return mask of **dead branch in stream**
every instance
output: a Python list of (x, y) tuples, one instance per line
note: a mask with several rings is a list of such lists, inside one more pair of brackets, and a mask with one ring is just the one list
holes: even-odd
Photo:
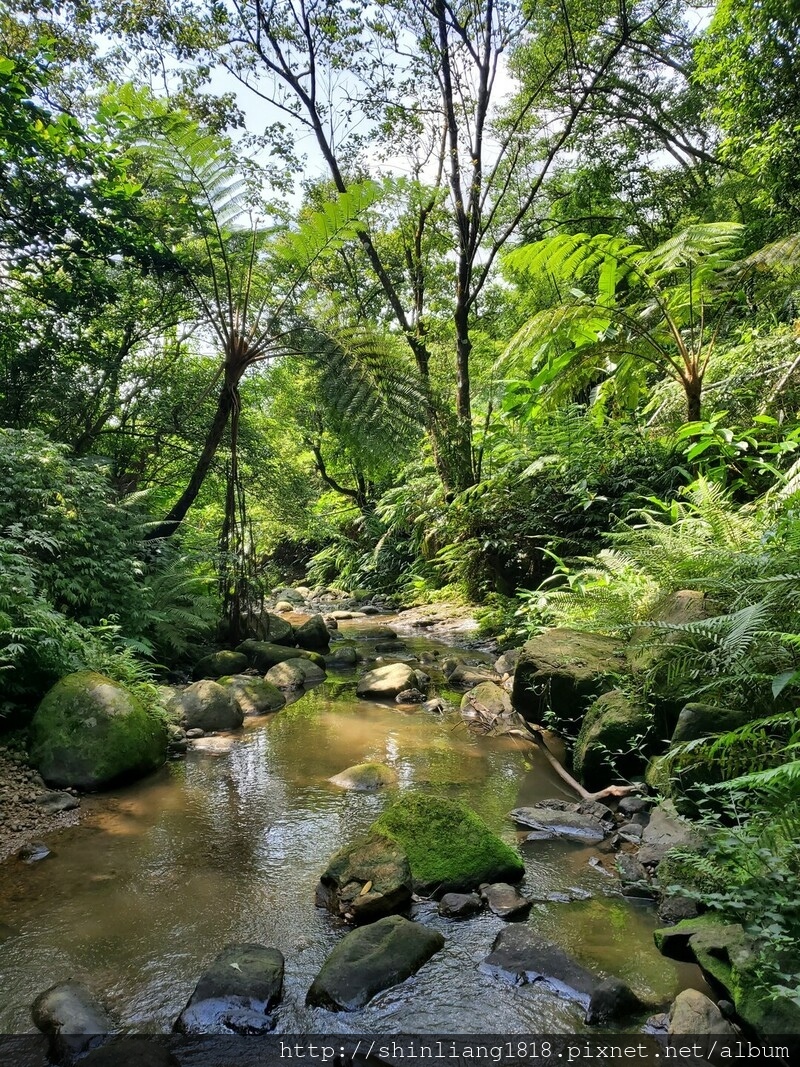
[[(562, 780), (584, 800), (595, 801), (613, 797), (622, 797), (640, 791), (640, 785), (610, 786), (595, 792), (589, 792), (571, 775), (548, 747), (541, 727), (527, 723), (519, 714), (513, 713), (516, 721), (520, 723), (520, 727), (502, 728), (503, 735), (518, 737), (537, 746)], [(477, 715), (471, 721), (471, 725), (476, 726), (484, 733), (491, 732), (499, 717), (469, 694), (467, 700)]]

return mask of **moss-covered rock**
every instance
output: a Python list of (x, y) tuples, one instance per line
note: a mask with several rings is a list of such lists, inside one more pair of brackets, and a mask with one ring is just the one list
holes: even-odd
[(274, 665), (297, 657), (299, 654), (296, 648), (269, 642), (250, 639), (238, 645), (236, 651), (245, 654), (250, 665), (265, 674)]
[(415, 889), (421, 892), (440, 894), (451, 891), (470, 890), (485, 882), (518, 881), (524, 873), (524, 864), (517, 852), (491, 832), (477, 815), (460, 803), (415, 792), (407, 792), (380, 816), (370, 829), (397, 843), (408, 857)]
[(44, 697), (32, 720), (32, 760), (47, 783), (56, 786), (95, 790), (151, 772), (164, 762), (168, 740), (166, 723), (156, 711), (147, 708), (123, 686), (98, 673), (82, 671), (67, 676), (55, 684)]
[(195, 666), (193, 670), (193, 678), (198, 681), (205, 678), (216, 679), (237, 674), (245, 670), (248, 665), (248, 660), (244, 653), (227, 650), (221, 650), (202, 658)]
[(573, 752), (573, 766), (577, 775), (588, 788), (601, 788), (617, 777), (630, 778), (645, 769), (646, 759), (641, 741), (651, 727), (651, 718), (647, 707), (636, 702), (616, 688), (596, 699), (588, 709), (580, 728)]
[(623, 644), (614, 638), (560, 628), (556, 628), (535, 636), (523, 646), (515, 672), (512, 699), (515, 708), (530, 721), (540, 723), (550, 711), (557, 728), (574, 730), (575, 722), (581, 720), (588, 704), (613, 686), (615, 677), (627, 670)]
[(376, 833), (370, 833), (337, 852), (321, 876), (315, 899), (317, 906), (325, 908), (355, 923), (371, 922), (386, 915), (406, 910), (411, 903), (412, 877), (407, 857), (399, 845)]
[(304, 649), (315, 650), (327, 650), (330, 642), (330, 634), (321, 614), (315, 614), (300, 626), (294, 628), (295, 643)]
[(189, 686), (176, 697), (170, 706), (172, 711), (177, 710), (187, 729), (201, 729), (206, 732), (237, 729), (242, 725), (244, 714), (236, 700), (232, 689), (211, 680), (202, 680)]
[(277, 711), (285, 705), (286, 699), (280, 689), (266, 680), (259, 677), (247, 675), (235, 675), (230, 677), (223, 677), (219, 679), (219, 684), (230, 689), (236, 701), (244, 715), (262, 715)]
[(741, 710), (721, 707), (695, 702), (685, 704), (681, 711), (671, 739), (672, 744), (690, 741), (727, 732), (742, 726), (749, 720), (750, 716)]

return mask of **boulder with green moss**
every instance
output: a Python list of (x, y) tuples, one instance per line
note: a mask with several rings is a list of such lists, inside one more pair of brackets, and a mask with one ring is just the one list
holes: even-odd
[(695, 740), (699, 738), (721, 734), (738, 728), (746, 724), (750, 717), (749, 714), (738, 709), (733, 709), (696, 702), (685, 704), (681, 711), (671, 739), (673, 744)]
[(256, 676), (239, 674), (228, 677), (219, 678), (219, 684), (229, 689), (244, 715), (264, 715), (281, 709), (286, 704), (286, 699), (280, 689), (266, 680)]
[(329, 779), (331, 783), (341, 788), (361, 792), (372, 792), (396, 785), (398, 780), (397, 772), (391, 767), (385, 764), (376, 762), (367, 762), (362, 764), (354, 765), (334, 776)]
[(221, 650), (204, 657), (195, 666), (193, 670), (193, 678), (198, 681), (205, 678), (216, 679), (237, 674), (245, 670), (248, 665), (248, 660), (244, 653), (227, 650)]
[(613, 688), (615, 678), (627, 670), (623, 644), (615, 638), (556, 627), (536, 636), (523, 646), (515, 672), (512, 699), (515, 708), (531, 722), (541, 723), (549, 712), (556, 727), (574, 732), (575, 724), (581, 720), (587, 706), (602, 693)]
[(53, 786), (96, 790), (149, 773), (165, 761), (168, 741), (166, 722), (155, 710), (147, 707), (123, 686), (96, 672), (81, 671), (64, 677), (52, 687), (42, 700), (32, 720), (32, 760), (47, 783)]
[(582, 722), (573, 751), (573, 770), (589, 789), (601, 789), (617, 777), (628, 779), (644, 770), (646, 762), (642, 741), (649, 731), (652, 722), (649, 710), (617, 688), (599, 696), (590, 706)]
[(772, 997), (760, 974), (761, 959), (758, 947), (738, 923), (727, 923), (717, 915), (710, 914), (680, 922), (676, 926), (655, 930), (654, 935), (656, 946), (667, 957), (697, 964), (711, 985), (724, 991), (732, 1002), (739, 1017), (758, 1035), (800, 1035), (800, 1007), (787, 997)]
[(208, 732), (232, 730), (241, 727), (245, 715), (236, 700), (233, 690), (212, 680), (202, 680), (187, 687), (171, 702), (170, 710), (178, 713), (187, 730), (198, 729)]
[(324, 651), (328, 649), (330, 642), (330, 634), (321, 614), (315, 614), (300, 626), (295, 627), (294, 634), (296, 644), (305, 649)]
[(370, 829), (398, 844), (408, 857), (415, 890), (419, 892), (440, 894), (456, 891), (468, 891), (486, 882), (518, 882), (524, 873), (524, 864), (518, 853), (494, 834), (476, 814), (460, 803), (415, 792), (406, 792), (380, 816)]

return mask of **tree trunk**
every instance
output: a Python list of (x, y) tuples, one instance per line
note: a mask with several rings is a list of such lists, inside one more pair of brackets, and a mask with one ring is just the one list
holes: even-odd
[(692, 378), (684, 381), (684, 386), (687, 405), (687, 422), (697, 422), (701, 420), (702, 378)]
[(186, 488), (161, 523), (148, 533), (146, 540), (151, 540), (169, 537), (176, 532), (198, 495), (222, 440), (232, 412), (238, 401), (238, 385), (241, 375), (229, 374), (226, 368), (225, 381), (218, 397), (216, 413), (210, 427), (202, 450)]

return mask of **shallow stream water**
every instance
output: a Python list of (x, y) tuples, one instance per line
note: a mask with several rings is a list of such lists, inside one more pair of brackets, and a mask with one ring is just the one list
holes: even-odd
[[(454, 713), (444, 716), (356, 699), (355, 672), (331, 672), (329, 680), (274, 715), (247, 719), (241, 732), (202, 739), (185, 758), (130, 788), (83, 800), (83, 824), (48, 838), (53, 855), (30, 867), (13, 859), (0, 866), (0, 918), (13, 932), (0, 946), (0, 1032), (17, 1033), (31, 1030), (30, 1005), (41, 989), (72, 976), (86, 981), (128, 1031), (169, 1031), (204, 968), (225, 945), (239, 940), (279, 947), (286, 957), (286, 988), (277, 1016), (278, 1033), (571, 1033), (584, 1031), (581, 1008), (540, 985), (514, 987), (477, 970), (504, 922), (488, 913), (460, 923), (439, 918), (434, 903), (415, 904), (412, 918), (442, 930), (447, 945), (411, 979), (379, 995), (359, 1013), (335, 1013), (304, 1007), (306, 990), (344, 929), (332, 916), (314, 906), (314, 887), (331, 854), (367, 828), (394, 795), (341, 791), (327, 780), (347, 767), (365, 760), (387, 762), (397, 770), (401, 788), (414, 787), (466, 802), (509, 842), (523, 841), (506, 815), (513, 807), (552, 797), (574, 799), (538, 752), (520, 740), (472, 738)], [(687, 984), (703, 988), (698, 972), (660, 957), (651, 941), (656, 922), (653, 906), (619, 897), (617, 883), (589, 863), (596, 849), (562, 842), (521, 843), (527, 869), (522, 890), (537, 901), (526, 921), (595, 970), (625, 979), (644, 1000), (663, 1007)], [(430, 638), (407, 638), (411, 652), (448, 650)], [(599, 857), (613, 871), (613, 854)]]

